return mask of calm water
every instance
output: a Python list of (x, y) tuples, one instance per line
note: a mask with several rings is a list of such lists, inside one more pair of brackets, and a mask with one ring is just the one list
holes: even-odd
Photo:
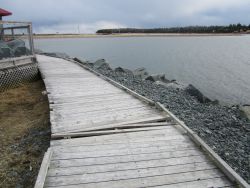
[(70, 39), (39, 39), (35, 41), (35, 47), (50, 52), (64, 52), (74, 57), (79, 57), (88, 60), (94, 61), (101, 58), (105, 59), (114, 67), (121, 66), (126, 68), (133, 69), (140, 67), (145, 67), (151, 73), (165, 73), (168, 79), (174, 79), (186, 83), (191, 83), (201, 90), (204, 94), (213, 99), (217, 99), (229, 103), (233, 103), (250, 104), (250, 35), (246, 36), (227, 36), (187, 37), (142, 37), (120, 38), (92, 38)]

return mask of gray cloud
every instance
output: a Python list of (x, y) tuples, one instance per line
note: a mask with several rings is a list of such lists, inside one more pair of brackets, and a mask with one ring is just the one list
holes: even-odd
[(98, 29), (102, 28), (123, 27), (168, 27), (175, 26), (198, 25), (205, 25), (238, 23), (249, 24), (250, 22), (250, 0), (127, 0), (125, 1), (113, 0), (43, 0), (0, 0), (1, 7), (13, 12), (13, 16), (4, 19), (13, 20), (28, 20), (33, 22), (35, 32), (48, 33), (63, 32), (78, 32), (78, 27), (80, 28), (80, 32), (89, 33), (94, 32)]

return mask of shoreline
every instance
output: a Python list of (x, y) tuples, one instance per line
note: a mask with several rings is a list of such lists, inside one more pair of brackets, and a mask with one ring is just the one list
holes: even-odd
[(143, 33), (126, 33), (122, 34), (112, 34), (108, 35), (96, 34), (39, 34), (33, 35), (33, 38), (36, 39), (49, 39), (53, 38), (57, 39), (68, 38), (106, 38), (133, 37), (197, 37), (210, 36), (214, 37), (219, 36), (241, 36), (248, 35), (250, 34), (242, 33), (198, 33), (154, 33), (147, 34)]
[(250, 181), (250, 173), (248, 170), (248, 158), (250, 154), (250, 148), (247, 141), (250, 134), (250, 122), (242, 113), (238, 106), (223, 106), (216, 101), (207, 100), (204, 96), (200, 96), (205, 100), (199, 101), (198, 97), (193, 95), (186, 90), (178, 86), (178, 82), (174, 81), (167, 81), (164, 84), (164, 78), (159, 75), (145, 78), (145, 70), (134, 71), (120, 67), (113, 69), (103, 59), (92, 63), (82, 61), (76, 58), (73, 59), (85, 65), (121, 84), (143, 96), (147, 97), (149, 99), (162, 104), (181, 120), (190, 128), (200, 136), (212, 149), (249, 183)]

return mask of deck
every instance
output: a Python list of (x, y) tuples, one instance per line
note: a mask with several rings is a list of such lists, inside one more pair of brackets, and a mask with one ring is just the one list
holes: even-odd
[(39, 67), (47, 89), (50, 106), (50, 112), (52, 135), (51, 145), (44, 157), (35, 187), (63, 187), (67, 188), (80, 187), (154, 187), (233, 187), (237, 184), (243, 187), (249, 186), (196, 135), (159, 103), (155, 103), (145, 98), (109, 79), (75, 62), (67, 60), (38, 55)]

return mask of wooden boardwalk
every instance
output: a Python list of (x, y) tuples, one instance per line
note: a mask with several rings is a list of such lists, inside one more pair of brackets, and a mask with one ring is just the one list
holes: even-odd
[(39, 67), (42, 73), (48, 94), (51, 110), (50, 115), (52, 127), (52, 137), (60, 135), (68, 135), (85, 131), (95, 131), (104, 129), (121, 127), (133, 123), (158, 121), (166, 119), (166, 115), (162, 114), (146, 104), (125, 92), (93, 74), (88, 71), (81, 68), (76, 64), (65, 60), (43, 56), (39, 56)]
[(234, 187), (237, 183), (243, 187), (249, 186), (197, 136), (173, 115), (158, 103), (154, 103), (108, 79), (92, 73), (73, 62), (61, 59), (44, 56), (38, 56), (39, 66), (47, 89), (51, 111), (51, 119), (52, 137), (51, 146), (46, 153), (39, 173), (35, 187), (62, 187), (66, 188), (81, 187), (93, 188), (100, 187), (114, 188), (119, 187), (129, 188), (134, 187), (213, 187)]

